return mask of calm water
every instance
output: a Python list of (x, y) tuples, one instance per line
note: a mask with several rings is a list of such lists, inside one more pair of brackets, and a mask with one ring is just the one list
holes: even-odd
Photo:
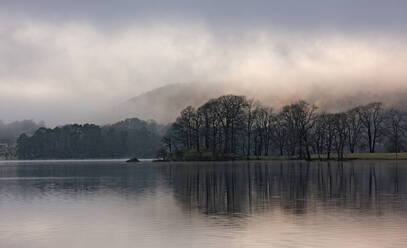
[(186, 163), (170, 164), (154, 164), (146, 161), (133, 166), (120, 161), (46, 161), (42, 162), (0, 162), (0, 247), (151, 247), (341, 247), (407, 247), (407, 162), (362, 162), (332, 163), (318, 162), (309, 163), (291, 162)]

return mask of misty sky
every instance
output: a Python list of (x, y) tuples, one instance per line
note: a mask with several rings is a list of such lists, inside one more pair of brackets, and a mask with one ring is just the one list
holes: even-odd
[(31, 118), (42, 120), (51, 125), (81, 121), (90, 121), (95, 114), (151, 89), (168, 84), (194, 82), (232, 82), (240, 87), (257, 87), (264, 90), (284, 90), (288, 92), (314, 87), (330, 89), (346, 92), (354, 87), (382, 90), (389, 88), (405, 88), (407, 84), (407, 0), (310, 0), (306, 1), (238, 0), (213, 1), (183, 0), (109, 0), (2, 0), (0, 4), (0, 119), (7, 121)]

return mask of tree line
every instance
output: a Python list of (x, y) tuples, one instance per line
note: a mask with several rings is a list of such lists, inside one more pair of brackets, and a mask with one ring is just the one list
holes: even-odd
[(394, 152), (398, 153), (405, 151), (406, 127), (406, 112), (395, 108), (385, 108), (382, 102), (375, 102), (353, 108), (343, 112), (329, 113), (319, 110), (316, 105), (300, 100), (285, 106), (277, 111), (252, 99), (248, 99), (244, 96), (232, 95), (224, 95), (209, 101), (197, 108), (190, 106), (183, 109), (162, 140), (162, 146), (157, 155), (164, 158), (171, 157), (182, 160), (186, 154), (209, 160), (224, 159), (236, 156), (249, 158), (274, 155), (286, 156), (293, 158), (310, 160), (316, 157), (320, 159), (330, 159), (334, 157), (340, 160), (344, 159), (344, 153), (368, 152), (373, 153), (379, 151)]
[(18, 159), (59, 159), (82, 158), (126, 158), (134, 156), (141, 157), (154, 157), (160, 145), (160, 141), (165, 128), (165, 126), (159, 125), (153, 121), (148, 122), (133, 118), (110, 125), (100, 126), (92, 124), (79, 125), (79, 124), (68, 125), (52, 128), (40, 128), (32, 135), (23, 134), (18, 138), (16, 151)]

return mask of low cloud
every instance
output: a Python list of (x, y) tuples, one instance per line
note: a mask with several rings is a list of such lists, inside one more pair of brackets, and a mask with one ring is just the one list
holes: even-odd
[(166, 84), (196, 82), (203, 84), (216, 82), (232, 90), (245, 91), (262, 99), (278, 95), (281, 101), (312, 94), (332, 94), (345, 96), (350, 92), (362, 91), (376, 92), (406, 90), (407, 45), (405, 37), (392, 34), (382, 36), (368, 32), (362, 33), (324, 30), (303, 32), (264, 27), (235, 29), (218, 29), (199, 21), (186, 23), (172, 22), (133, 22), (114, 30), (104, 30), (87, 22), (71, 21), (54, 23), (31, 20), (11, 23), (6, 21), (0, 27), (0, 104), (1, 118), (7, 120), (31, 118), (42, 119), (51, 124), (90, 121), (94, 114), (144, 92)]

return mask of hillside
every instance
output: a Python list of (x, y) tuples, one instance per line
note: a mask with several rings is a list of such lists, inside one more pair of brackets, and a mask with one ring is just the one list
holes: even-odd
[(261, 101), (262, 103), (277, 109), (284, 105), (300, 99), (316, 104), (319, 108), (330, 112), (341, 111), (360, 105), (375, 101), (381, 101), (387, 105), (391, 105), (407, 107), (407, 89), (393, 89), (383, 90), (379, 92), (374, 88), (355, 88), (352, 90), (342, 88), (339, 84), (336, 89), (330, 91), (320, 87), (294, 90), (289, 90), (283, 86), (270, 84), (269, 87), (255, 85), (245, 84), (240, 85), (228, 83), (187, 83), (183, 84), (172, 84), (157, 88), (127, 100), (117, 105), (106, 111), (95, 121), (103, 124), (116, 122), (123, 119), (136, 117), (145, 120), (154, 120), (158, 123), (168, 123), (174, 121), (179, 112), (187, 106), (199, 106), (211, 98), (214, 98), (224, 94), (232, 94), (243, 95)]

